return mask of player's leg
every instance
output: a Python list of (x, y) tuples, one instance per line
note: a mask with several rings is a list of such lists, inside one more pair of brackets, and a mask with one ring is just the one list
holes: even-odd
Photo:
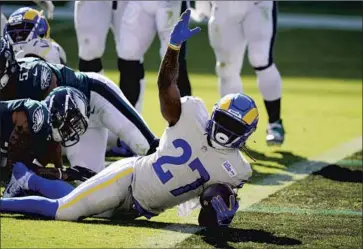
[(269, 145), (276, 144), (281, 145), (284, 140), (284, 130), (280, 114), (281, 97), (282, 79), (273, 59), (273, 50), (276, 32), (277, 15), (276, 2), (272, 1), (266, 1), (254, 6), (247, 15), (243, 23), (244, 31), (248, 44), (248, 56), (250, 63), (256, 71), (258, 86), (264, 100), (269, 119), (269, 124), (267, 130), (266, 140)]
[(122, 204), (124, 200), (129, 198), (131, 193), (129, 188), (132, 181), (133, 163), (136, 158), (129, 158), (114, 163), (98, 174), (80, 185), (65, 197), (55, 200), (47, 198), (34, 196), (15, 198), (2, 198), (0, 201), (0, 212), (24, 213), (40, 215), (59, 220), (76, 220), (105, 212)]
[(81, 136), (78, 143), (70, 147), (65, 147), (63, 148), (70, 163), (71, 167), (78, 166), (84, 167), (92, 170), (98, 173), (105, 168), (104, 158), (107, 144), (107, 134), (108, 132), (106, 128), (103, 128), (102, 124), (99, 124), (97, 118), (97, 113), (91, 113), (89, 121), (89, 126), (86, 132)]
[(230, 16), (228, 10), (224, 8), (216, 8), (215, 5), (212, 9), (212, 15), (210, 19), (209, 18), (208, 31), (210, 44), (213, 49), (216, 59), (216, 73), (218, 77), (219, 89), (221, 96), (232, 93), (243, 92), (242, 81), (240, 76), (246, 45), (243, 36), (243, 31), (239, 20), (243, 17)]
[[(187, 58), (187, 41), (185, 41), (182, 45), (179, 55), (179, 71), (177, 84), (180, 92), (181, 97), (182, 96), (190, 96), (192, 95), (192, 91), (188, 73), (186, 56)], [(182, 1), (181, 10), (180, 14), (184, 12), (187, 8), (187, 1)]]
[(110, 1), (76, 1), (75, 4), (74, 21), (78, 44), (79, 63), (78, 67), (80, 71), (89, 72), (103, 72), (103, 69), (101, 59), (105, 49), (105, 44), (109, 28), (111, 24), (112, 10)]
[(18, 193), (25, 190), (29, 191), (33, 191), (39, 193), (43, 196), (51, 199), (55, 199), (63, 197), (70, 193), (74, 188), (71, 184), (61, 180), (50, 180), (42, 177), (36, 174), (31, 170), (27, 168), (24, 164), (20, 163), (16, 163), (13, 168), (12, 173), (11, 179), (5, 190), (3, 194), (3, 198), (8, 198), (17, 196)]
[[(133, 107), (136, 107), (137, 103), (143, 99), (141, 92), (145, 83), (144, 76), (143, 56), (151, 44), (156, 33), (155, 19), (154, 15), (155, 7), (158, 3), (158, 1), (129, 1), (126, 7), (119, 30), (119, 34), (114, 34), (119, 36), (119, 42), (117, 46), (117, 51), (119, 58), (118, 66), (121, 73), (120, 78), (120, 88)], [(142, 105), (138, 103), (138, 111), (141, 112)]]
[[(159, 51), (161, 58), (164, 56), (166, 49), (168, 45), (169, 39), (170, 34), (175, 24), (178, 20), (181, 13), (185, 11), (187, 7), (186, 1), (173, 1), (169, 2), (165, 1), (161, 2), (156, 13), (156, 22), (158, 34), (160, 42), (160, 51)], [(177, 83), (181, 96), (191, 96), (191, 88), (189, 79), (188, 75), (186, 57), (186, 50), (187, 42), (184, 42), (182, 45), (179, 56), (179, 71)]]
[(131, 148), (137, 155), (144, 155), (149, 151), (156, 149), (158, 141), (147, 125), (145, 121), (133, 107), (120, 90), (111, 80), (104, 76), (92, 73), (88, 73), (88, 76), (95, 79), (90, 86), (91, 92), (91, 105), (96, 107), (95, 111), (100, 113), (98, 117), (103, 126), (115, 134)]

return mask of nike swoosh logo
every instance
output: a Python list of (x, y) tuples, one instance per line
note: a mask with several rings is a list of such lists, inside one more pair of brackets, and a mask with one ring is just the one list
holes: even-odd
[(33, 73), (33, 76), (37, 76), (38, 72), (37, 68), (35, 68), (35, 73)]
[(95, 112), (95, 107), (91, 110), (90, 114), (94, 114)]

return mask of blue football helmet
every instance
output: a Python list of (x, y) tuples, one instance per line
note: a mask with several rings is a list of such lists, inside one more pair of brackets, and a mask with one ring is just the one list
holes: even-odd
[(79, 141), (81, 135), (85, 133), (88, 127), (89, 107), (89, 101), (85, 95), (77, 89), (70, 87), (61, 86), (56, 88), (51, 91), (44, 101), (50, 113), (50, 119), (52, 130), (52, 136), (54, 141), (59, 142), (65, 147), (69, 147), (75, 144)]
[(36, 38), (43, 38), (50, 39), (50, 28), (49, 24), (47, 20), (42, 13), (36, 10), (29, 7), (22, 7), (17, 10), (11, 14), (6, 25), (4, 29), (4, 35), (10, 42), (13, 46), (15, 52), (21, 51), (22, 45)]
[(229, 94), (223, 97), (220, 101), (216, 103), (207, 126), (207, 134), (212, 141), (225, 148), (240, 148), (244, 146), (246, 141), (255, 130), (257, 126), (259, 118), (259, 113), (254, 100), (246, 95), (238, 93), (239, 94)]
[(16, 60), (14, 52), (12, 47), (8, 40), (3, 37), (0, 37), (0, 90), (1, 90), (6, 87), (9, 81), (10, 77), (14, 75), (16, 76), (19, 72), (19, 65)]

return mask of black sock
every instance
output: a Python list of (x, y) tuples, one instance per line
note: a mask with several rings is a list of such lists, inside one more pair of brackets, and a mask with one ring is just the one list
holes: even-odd
[(97, 58), (93, 60), (87, 61), (80, 58), (78, 64), (79, 71), (84, 72), (99, 72), (103, 69), (101, 59), (99, 58)]
[(269, 119), (269, 123), (273, 123), (279, 120), (280, 120), (280, 112), (281, 98), (273, 101), (264, 101), (267, 112)]
[(143, 63), (140, 63), (140, 61), (129, 61), (119, 58), (118, 61), (118, 66), (120, 73), (120, 88), (124, 94), (125, 96), (133, 106), (135, 106), (140, 94), (140, 82), (144, 77), (144, 67)]
[(186, 43), (185, 41), (182, 45), (179, 56), (179, 73), (177, 81), (177, 83), (180, 93), (181, 96), (190, 96), (191, 94), (191, 87), (188, 75), (186, 57)]

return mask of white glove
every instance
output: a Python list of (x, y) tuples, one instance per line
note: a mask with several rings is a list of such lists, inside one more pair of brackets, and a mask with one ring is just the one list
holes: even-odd
[(54, 16), (54, 9), (55, 7), (51, 0), (33, 0), (38, 6), (47, 12), (47, 18), (50, 20), (52, 20)]

